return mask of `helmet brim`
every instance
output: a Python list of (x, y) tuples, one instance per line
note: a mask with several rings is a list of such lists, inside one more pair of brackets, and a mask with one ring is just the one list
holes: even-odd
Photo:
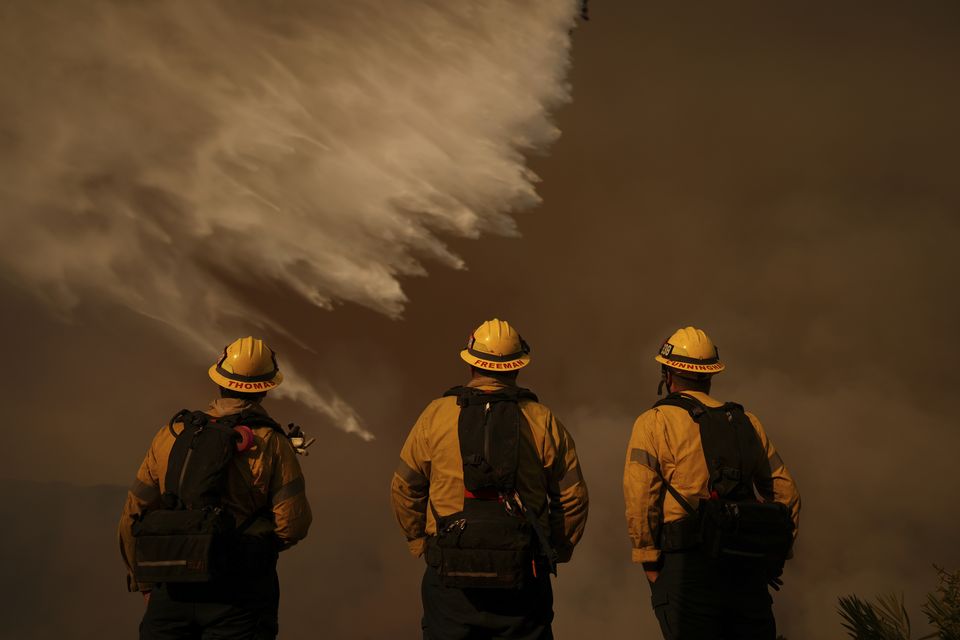
[(217, 369), (217, 365), (213, 364), (208, 371), (209, 377), (219, 386), (236, 392), (253, 394), (269, 391), (277, 387), (283, 380), (283, 372), (277, 371), (273, 377), (268, 380), (255, 382), (236, 380), (230, 378), (220, 373)]
[(472, 366), (477, 368), (494, 372), (506, 372), (518, 370), (526, 366), (530, 363), (530, 355), (524, 355), (516, 359), (505, 361), (499, 361), (489, 360), (478, 357), (466, 350), (461, 350), (460, 355), (461, 359)]

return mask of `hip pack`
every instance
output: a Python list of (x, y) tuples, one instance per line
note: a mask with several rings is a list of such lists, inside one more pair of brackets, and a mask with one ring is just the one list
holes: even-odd
[(430, 506), (437, 524), (437, 534), (428, 541), (426, 556), (428, 564), (437, 570), (442, 586), (458, 588), (519, 588), (535, 574), (537, 563), (555, 573), (556, 555), (535, 514), (524, 507), (517, 492), (516, 479), (519, 456), (521, 415), (518, 402), (523, 399), (536, 400), (536, 396), (526, 389), (506, 388), (492, 394), (468, 387), (457, 387), (447, 392), (444, 396), (456, 396), (459, 407), (458, 427), (465, 491), (463, 510), (444, 517), (439, 516), (431, 501)]
[[(168, 426), (175, 439), (169, 457), (161, 508), (149, 511), (133, 524), (135, 543), (134, 574), (138, 582), (204, 582), (229, 575), (234, 568), (249, 573), (271, 565), (276, 558), (276, 549), (259, 549), (253, 552), (240, 541), (240, 535), (261, 513), (255, 513), (238, 527), (231, 515), (224, 511), (221, 498), (226, 486), (228, 468), (237, 452), (237, 445), (244, 435), (234, 427), (252, 427), (269, 426), (282, 433), (279, 425), (266, 416), (242, 413), (215, 419), (204, 412), (183, 410), (173, 417)], [(184, 428), (178, 435), (173, 427), (176, 422), (183, 422)], [(269, 546), (269, 541), (262, 541), (259, 546)]]
[(756, 498), (753, 481), (765, 456), (765, 452), (753, 426), (739, 404), (727, 403), (719, 407), (707, 407), (691, 396), (680, 394), (671, 394), (653, 406), (676, 406), (685, 409), (699, 426), (702, 446), (710, 476), (708, 488), (711, 498), (701, 500), (697, 510), (657, 471), (669, 492), (690, 516), (664, 525), (661, 535), (661, 547), (665, 552), (699, 547), (711, 558), (725, 557), (764, 563), (774, 574), (782, 568), (793, 542), (793, 521), (785, 505), (775, 502), (761, 502)]

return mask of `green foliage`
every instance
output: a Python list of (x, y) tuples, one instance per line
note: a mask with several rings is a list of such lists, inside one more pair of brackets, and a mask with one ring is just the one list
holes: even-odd
[[(911, 640), (910, 620), (901, 595), (889, 594), (877, 598), (875, 603), (866, 602), (854, 595), (839, 598), (838, 611), (843, 619), (843, 626), (853, 640)], [(960, 640), (960, 571), (951, 573), (935, 566), (938, 573), (939, 585), (935, 592), (930, 593), (922, 610), (936, 631), (918, 639)]]
[(930, 637), (938, 638), (942, 640), (960, 640), (960, 571), (950, 572), (935, 566), (938, 573), (939, 585), (936, 591), (928, 594), (927, 601), (922, 609), (932, 626), (937, 629), (938, 633)]
[(901, 596), (889, 594), (877, 598), (876, 604), (866, 602), (853, 595), (839, 598), (839, 612), (844, 621), (843, 625), (850, 637), (856, 640), (910, 640), (910, 621)]

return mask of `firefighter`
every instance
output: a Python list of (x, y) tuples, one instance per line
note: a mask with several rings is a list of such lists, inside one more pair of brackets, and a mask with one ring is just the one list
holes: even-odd
[(430, 403), (418, 418), (400, 452), (400, 462), (391, 482), (392, 506), (414, 557), (424, 556), (427, 564), (422, 581), (423, 638), (433, 640), (460, 638), (552, 639), (553, 599), (550, 575), (558, 562), (568, 562), (585, 529), (588, 495), (572, 437), (552, 412), (529, 391), (516, 386), (519, 370), (530, 363), (529, 347), (509, 323), (495, 318), (477, 327), (460, 356), (470, 367), (470, 381)]
[[(779, 590), (783, 560), (788, 557), (799, 521), (800, 501), (795, 482), (758, 419), (734, 403), (722, 403), (710, 396), (712, 376), (724, 370), (715, 345), (703, 331), (690, 326), (676, 331), (663, 345), (654, 359), (661, 364), (660, 394), (664, 385), (670, 394), (636, 419), (628, 446), (623, 480), (627, 523), (632, 545), (632, 561), (642, 565), (651, 586), (653, 608), (665, 640), (712, 639), (775, 640), (776, 632), (768, 586)], [(732, 532), (733, 517), (756, 519), (751, 540)]]
[[(247, 336), (228, 345), (208, 373), (219, 388), (219, 397), (203, 412), (183, 412), (157, 432), (128, 493), (118, 528), (120, 550), (128, 572), (128, 590), (142, 593), (147, 606), (140, 628), (141, 640), (218, 638), (271, 639), (276, 637), (279, 596), (276, 562), (278, 552), (289, 548), (306, 536), (311, 520), (311, 512), (305, 493), (304, 479), (291, 441), (268, 416), (260, 401), (283, 380), (274, 352), (261, 340)], [(234, 531), (224, 575), (202, 582), (149, 583), (138, 580), (138, 569), (158, 565), (138, 562), (136, 529), (150, 513), (163, 508), (166, 499), (177, 489), (165, 480), (176, 440), (198, 416), (203, 423), (237, 425), (236, 452), (229, 450), (230, 459), (224, 462), (222, 492), (217, 498)], [(188, 464), (198, 465), (196, 457)]]

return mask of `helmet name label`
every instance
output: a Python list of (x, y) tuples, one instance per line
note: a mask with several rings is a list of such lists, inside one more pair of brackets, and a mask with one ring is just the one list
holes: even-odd
[(681, 368), (689, 370), (700, 371), (713, 371), (717, 369), (719, 365), (715, 364), (711, 365), (704, 365), (684, 363), (672, 363), (670, 366), (677, 368)]
[(489, 369), (500, 369), (509, 370), (522, 368), (525, 364), (521, 361), (505, 362), (494, 362), (476, 359), (473, 365), (480, 368)]
[(268, 390), (277, 385), (273, 382), (269, 381), (261, 382), (240, 382), (231, 380), (227, 380), (227, 388), (243, 391), (251, 391)]

